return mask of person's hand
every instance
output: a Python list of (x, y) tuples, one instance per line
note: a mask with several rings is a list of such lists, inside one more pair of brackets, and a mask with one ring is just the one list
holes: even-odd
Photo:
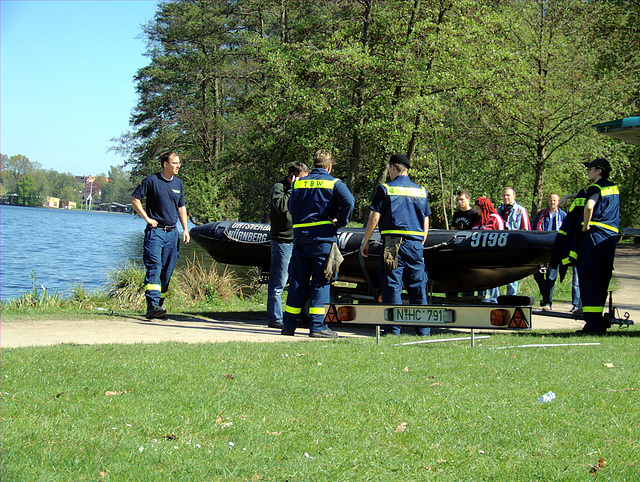
[(154, 219), (150, 218), (147, 220), (147, 224), (152, 228), (157, 228), (158, 224), (158, 221)]
[(367, 241), (366, 245), (364, 242), (362, 245), (360, 249), (360, 251), (363, 257), (368, 257), (368, 249), (369, 245)]
[(183, 242), (184, 244), (188, 244), (190, 240), (190, 234), (188, 230), (185, 230), (184, 229), (182, 239), (183, 237)]

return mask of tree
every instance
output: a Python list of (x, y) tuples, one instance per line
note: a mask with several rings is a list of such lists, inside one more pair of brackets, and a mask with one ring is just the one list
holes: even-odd
[(150, 63), (135, 77), (139, 100), (132, 119), (132, 131), (121, 136), (120, 144), (136, 177), (157, 170), (157, 154), (169, 148), (180, 153), (189, 213), (196, 223), (228, 218), (263, 220), (271, 184), (281, 176), (291, 160), (310, 160), (316, 148), (330, 149), (337, 159), (334, 174), (345, 179), (357, 200), (356, 217), (364, 218), (369, 196), (386, 175), (386, 161), (392, 152), (405, 152), (412, 160), (414, 179), (430, 188), (434, 226), (445, 226), (455, 190), (463, 187), (498, 200), (502, 188), (509, 184), (519, 192), (518, 199), (536, 211), (551, 190), (568, 192), (584, 182), (576, 161), (600, 152), (608, 142), (597, 137), (590, 126), (638, 105), (638, 2), (527, 0), (519, 2), (456, 0), (430, 1), (248, 0), (177, 0), (160, 4), (154, 20), (145, 27)]
[(8, 192), (15, 192), (18, 181), (25, 175), (41, 169), (41, 165), (36, 162), (31, 162), (28, 157), (21, 154), (9, 156), (1, 155), (2, 161), (0, 172), (3, 185)]
[(128, 203), (135, 186), (135, 184), (131, 181), (129, 173), (119, 166), (111, 166), (107, 176), (107, 180), (102, 189), (102, 201), (108, 203), (114, 202), (124, 204)]
[(15, 192), (18, 196), (18, 200), (19, 204), (30, 206), (39, 206), (40, 204), (39, 188), (32, 174), (30, 173), (23, 176), (17, 183), (15, 188)]
[(584, 137), (593, 135), (592, 125), (600, 121), (618, 100), (623, 89), (622, 79), (612, 69), (604, 68), (600, 62), (601, 51), (610, 40), (595, 28), (605, 12), (604, 3), (573, 0), (532, 0), (515, 3), (503, 2), (496, 4), (500, 47), (488, 62), (501, 66), (493, 73), (494, 84), (481, 92), (478, 113), (483, 126), (500, 145), (505, 155), (493, 167), (500, 170), (506, 179), (519, 180), (521, 187), (525, 187), (533, 213), (542, 206), (549, 192), (545, 193), (546, 175), (550, 173), (574, 172), (575, 158), (587, 158), (588, 148), (580, 152)]
[(78, 182), (73, 174), (65, 173), (67, 174), (60, 173), (54, 170), (49, 170), (47, 174), (51, 188), (52, 195), (65, 202), (73, 202), (80, 203), (80, 193), (82, 190), (82, 184)]

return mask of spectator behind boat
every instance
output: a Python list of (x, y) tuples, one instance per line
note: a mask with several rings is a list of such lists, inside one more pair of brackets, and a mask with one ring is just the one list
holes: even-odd
[[(558, 194), (552, 193), (548, 199), (548, 207), (540, 211), (536, 217), (533, 225), (536, 231), (559, 231), (566, 216), (566, 212), (559, 208), (560, 198)], [(540, 304), (543, 310), (548, 311), (552, 310), (552, 300), (555, 282), (558, 275), (558, 268), (549, 266), (546, 270), (534, 273), (533, 277), (537, 284), (542, 297)], [(579, 307), (580, 294), (579, 290), (577, 269), (574, 264), (573, 269), (572, 294), (572, 306), (571, 313), (578, 311)]]
[[(497, 212), (490, 200), (485, 197), (478, 197), (475, 202), (476, 210), (478, 214), (476, 221), (472, 229), (487, 230), (504, 230), (504, 222), (501, 216)], [(497, 303), (497, 298), (500, 294), (499, 287), (494, 287), (488, 292), (490, 293), (488, 302), (493, 303)], [(483, 298), (486, 292), (478, 292)]]
[(456, 230), (471, 230), (477, 217), (477, 212), (471, 208), (470, 201), (470, 195), (469, 191), (465, 189), (462, 189), (457, 192), (456, 198), (460, 209), (453, 214), (452, 221), (452, 225), (451, 229)]
[[(502, 218), (504, 222), (505, 229), (512, 230), (531, 230), (531, 226), (527, 210), (516, 202), (516, 191), (511, 187), (505, 187), (502, 193), (503, 203), (496, 208), (497, 212)], [(519, 282), (514, 281), (506, 285), (506, 295), (517, 295)]]
[(481, 196), (476, 199), (475, 206), (477, 212), (477, 216), (472, 228), (472, 229), (491, 230), (504, 230), (504, 222), (500, 215), (499, 215), (491, 202), (488, 198)]

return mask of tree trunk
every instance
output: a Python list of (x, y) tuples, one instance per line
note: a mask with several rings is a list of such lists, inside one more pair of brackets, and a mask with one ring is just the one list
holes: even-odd
[[(361, 72), (356, 85), (354, 95), (358, 118), (353, 133), (352, 147), (350, 156), (349, 169), (347, 176), (347, 187), (354, 193), (356, 175), (359, 169), (362, 143), (360, 136), (360, 129), (363, 124), (362, 112), (364, 89), (364, 74)], [(371, 15), (371, 0), (364, 0), (365, 11), (363, 17), (363, 24), (361, 42), (363, 51), (366, 51), (368, 42), (368, 33)]]

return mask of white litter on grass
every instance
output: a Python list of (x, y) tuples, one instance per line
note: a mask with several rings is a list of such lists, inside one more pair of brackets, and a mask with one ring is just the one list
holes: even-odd
[(573, 346), (591, 346), (602, 345), (598, 342), (596, 343), (572, 343), (550, 344), (538, 344), (522, 345), (518, 345), (502, 347), (492, 347), (489, 349), (498, 349), (521, 348), (527, 348), (550, 347)]
[(552, 391), (550, 391), (545, 394), (539, 398), (537, 400), (538, 403), (546, 403), (551, 401), (556, 398), (556, 394)]

